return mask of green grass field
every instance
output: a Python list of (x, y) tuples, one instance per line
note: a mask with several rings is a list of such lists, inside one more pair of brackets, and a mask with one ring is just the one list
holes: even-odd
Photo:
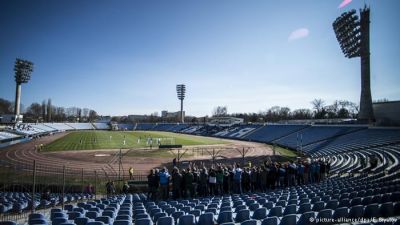
[[(153, 146), (157, 146), (157, 140), (161, 138), (161, 144), (177, 144), (185, 146), (192, 145), (207, 145), (222, 144), (226, 143), (225, 141), (213, 138), (195, 136), (165, 132), (147, 131), (124, 131), (126, 132), (118, 131), (76, 131), (68, 134), (64, 137), (57, 140), (45, 146), (42, 151), (55, 151), (78, 150), (105, 149), (133, 148), (150, 147), (147, 142), (148, 138), (153, 138)], [(125, 139), (125, 145), (123, 144)]]

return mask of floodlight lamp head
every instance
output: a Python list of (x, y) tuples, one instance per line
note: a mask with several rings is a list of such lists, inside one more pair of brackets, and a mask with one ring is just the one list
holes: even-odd
[(33, 63), (27, 60), (25, 60), (17, 58), (15, 64), (14, 68), (15, 74), (15, 80), (17, 84), (27, 83), (30, 80), (32, 71), (33, 71)]
[(186, 86), (183, 84), (178, 84), (176, 87), (178, 99), (181, 100), (183, 100), (185, 98)]
[(352, 10), (344, 13), (336, 19), (333, 23), (333, 28), (342, 51), (344, 55), (348, 58), (359, 57), (360, 55), (361, 36), (360, 21), (358, 16), (356, 10)]

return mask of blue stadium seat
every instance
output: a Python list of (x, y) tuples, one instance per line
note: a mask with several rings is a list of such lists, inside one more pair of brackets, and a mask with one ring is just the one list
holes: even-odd
[(242, 209), (244, 210), (240, 210), (236, 215), (235, 220), (236, 223), (240, 223), (246, 220), (249, 220), (250, 218), (250, 210), (246, 209)]
[(161, 217), (157, 220), (156, 224), (157, 222), (157, 225), (172, 225), (176, 224), (174, 222), (174, 218), (169, 216), (165, 216), (167, 217)]
[(233, 222), (232, 213), (231, 211), (223, 211), (218, 214), (217, 223), (221, 224), (222, 223), (226, 223)]
[(289, 205), (287, 206), (286, 206), (284, 210), (283, 215), (296, 214), (297, 206), (295, 205)]
[(356, 219), (354, 218), (359, 218), (363, 217), (364, 213), (364, 206), (360, 205), (355, 205), (357, 206), (352, 206), (350, 209), (349, 214), (349, 218)]
[(208, 208), (204, 211), (207, 212), (209, 212), (214, 214), (215, 216), (217, 213), (217, 209), (215, 208)]
[(324, 209), (325, 207), (325, 203), (323, 201), (319, 201), (319, 202), (314, 203), (312, 209), (312, 211), (318, 212)]
[(274, 216), (272, 217), (268, 217), (263, 220), (262, 219), (261, 225), (278, 225), (278, 217)]
[(253, 203), (249, 205), (249, 210), (254, 211), (259, 208), (260, 208), (260, 205), (257, 203)]
[(282, 208), (281, 206), (277, 206), (273, 208), (269, 211), (268, 216), (269, 217), (274, 217), (272, 216), (281, 217), (282, 215)]
[(199, 217), (198, 221), (198, 225), (214, 225), (214, 214), (209, 212), (208, 212), (201, 214)]
[(385, 217), (390, 217), (394, 216), (394, 210), (393, 203), (391, 202), (386, 202), (388, 203), (384, 203), (380, 205), (380, 210), (379, 208), (380, 214), (380, 216)]
[(303, 203), (305, 204), (301, 204), (297, 212), (299, 214), (300, 214), (311, 211), (311, 204), (309, 203)]
[(89, 218), (85, 217), (77, 217), (79, 218), (75, 218), (74, 221), (76, 225), (86, 225), (90, 220)]
[(186, 214), (182, 211), (178, 211), (173, 213), (172, 214), (173, 219), (174, 217), (175, 222), (177, 222), (180, 217)]
[[(91, 219), (95, 219), (101, 215), (97, 212), (93, 211), (88, 211), (85, 216)], [(78, 213), (80, 212), (75, 212)]]
[(135, 225), (153, 225), (153, 223), (151, 219), (149, 218), (141, 218), (143, 219), (138, 219), (135, 221)]
[(341, 199), (339, 203), (338, 207), (349, 207), (350, 205), (350, 200), (347, 198), (343, 198), (345, 199)]
[(245, 205), (238, 205), (235, 209), (235, 213), (239, 212), (240, 210), (247, 209), (247, 206)]
[(84, 215), (79, 212), (68, 212), (67, 214), (68, 216), (68, 220), (73, 220), (78, 217), (82, 217)]
[(87, 225), (106, 225), (101, 221), (90, 221), (92, 222), (88, 222)]
[(376, 217), (377, 219), (380, 215), (379, 210), (379, 205), (376, 203), (372, 204), (370, 204), (365, 207), (364, 212), (364, 217), (367, 218), (371, 218)]
[(119, 215), (114, 219), (117, 220), (128, 220), (132, 221), (132, 217), (128, 215)]
[(287, 215), (283, 216), (280, 222), (280, 225), (296, 225), (296, 221), (297, 219), (295, 214), (289, 214), (291, 215)]
[(253, 220), (248, 220), (241, 222), (241, 224), (239, 225), (257, 225), (257, 220), (251, 219)]
[(150, 218), (150, 215), (146, 213), (142, 213), (140, 214), (136, 214), (135, 216), (135, 220), (141, 219)]
[[(332, 209), (324, 209), (320, 211), (319, 210), (317, 217), (319, 219), (325, 219), (330, 220), (332, 219), (333, 211)], [(322, 221), (318, 224), (332, 224), (333, 221)]]
[(52, 214), (51, 212), (50, 219), (51, 220), (53, 220), (55, 218), (67, 218), (67, 215), (65, 213), (61, 212), (53, 212)]
[(347, 218), (349, 214), (349, 211), (347, 207), (343, 207), (339, 208), (336, 208), (333, 214), (333, 218), (336, 219), (343, 218)]
[(181, 216), (178, 220), (178, 225), (196, 225), (196, 223), (195, 216), (193, 215), (185, 215)]
[(174, 207), (172, 207), (165, 210), (165, 211), (168, 215), (172, 215), (172, 213), (176, 212), (176, 208)]
[(297, 225), (308, 225), (315, 224), (309, 219), (311, 218), (315, 218), (315, 213), (313, 212), (306, 212), (302, 214), (299, 219), (297, 223)]
[(159, 218), (164, 217), (168, 216), (167, 215), (167, 214), (163, 212), (158, 212), (160, 213), (156, 213), (153, 218), (153, 221), (156, 222)]
[(60, 224), (68, 222), (67, 218), (63, 217), (56, 217), (58, 218), (54, 218), (50, 221), (52, 221), (52, 225), (60, 225)]
[(115, 220), (113, 223), (113, 225), (132, 225), (132, 221), (130, 220)]
[(259, 208), (255, 210), (253, 214), (252, 219), (261, 220), (267, 217), (267, 209), (265, 208)]
[(96, 218), (95, 221), (100, 221), (104, 223), (105, 224), (111, 224), (112, 220), (113, 219), (108, 216), (100, 216)]

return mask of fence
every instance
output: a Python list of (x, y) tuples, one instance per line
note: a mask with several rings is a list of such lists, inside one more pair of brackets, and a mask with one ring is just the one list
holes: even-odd
[[(74, 193), (80, 194), (92, 192), (95, 199), (100, 196), (106, 194), (106, 185), (110, 180), (115, 182), (115, 188), (117, 193), (122, 192), (123, 183), (128, 181), (131, 186), (130, 192), (142, 192), (147, 184), (147, 175), (143, 174), (135, 174), (131, 177), (122, 171), (114, 173), (108, 173), (104, 170), (91, 170), (80, 168), (71, 168), (66, 165), (56, 165), (40, 164), (35, 161), (31, 163), (25, 163), (4, 161), (0, 161), (0, 198), (2, 194), (11, 193), (26, 193), (32, 196), (31, 202), (39, 201), (41, 193), (48, 192), (61, 198), (64, 199), (64, 195)], [(27, 213), (36, 209), (31, 203), (23, 212), (12, 210), (10, 213), (0, 214), (0, 221), (5, 220), (17, 220), (26, 216)], [(60, 204), (65, 204), (62, 200)], [(89, 184), (92, 187), (89, 190)]]

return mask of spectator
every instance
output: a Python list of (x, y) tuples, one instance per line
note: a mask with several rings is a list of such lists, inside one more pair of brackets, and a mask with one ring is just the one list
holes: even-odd
[(255, 167), (251, 169), (250, 174), (251, 190), (251, 192), (255, 192), (258, 188), (257, 185), (259, 173), (257, 168)]
[(153, 169), (149, 171), (151, 172), (150, 173), (147, 178), (148, 178), (148, 199), (153, 200), (151, 201), (156, 201), (157, 197), (157, 191), (159, 184), (159, 178), (157, 173), (157, 169)]
[(211, 168), (209, 173), (208, 180), (209, 194), (212, 196), (216, 195), (216, 182), (217, 184), (216, 177), (216, 173), (214, 169), (212, 168)]
[(241, 169), (239, 164), (236, 164), (236, 167), (234, 167), (233, 172), (233, 182), (234, 192), (237, 194), (242, 194), (242, 173), (243, 173), (242, 169)]
[(108, 195), (113, 195), (115, 194), (115, 190), (114, 183), (113, 181), (109, 181), (106, 185), (107, 195), (110, 196)]
[(224, 172), (222, 166), (219, 166), (219, 167), (216, 173), (217, 189), (216, 187), (217, 191), (216, 190), (217, 194), (222, 195), (223, 195), (224, 191), (223, 185), (224, 183)]
[(123, 186), (123, 190), (122, 190), (124, 194), (127, 194), (129, 192), (130, 186), (129, 187), (128, 182), (125, 182)]
[(199, 181), (199, 192), (200, 196), (204, 197), (207, 196), (208, 193), (207, 192), (208, 174), (205, 167), (200, 170)]
[(186, 184), (184, 186), (185, 188), (184, 193), (184, 197), (188, 197), (193, 198), (194, 196), (194, 189), (193, 185), (194, 181), (194, 176), (189, 167), (184, 174), (183, 177), (184, 182), (182, 183)]
[(177, 167), (174, 167), (173, 171), (172, 172), (172, 187), (173, 199), (175, 200), (180, 198), (181, 197), (180, 193), (181, 195), (182, 176), (182, 175)]
[(167, 200), (169, 196), (169, 187), (170, 175), (166, 167), (164, 167), (160, 173), (159, 176), (160, 189), (161, 195), (163, 200)]

